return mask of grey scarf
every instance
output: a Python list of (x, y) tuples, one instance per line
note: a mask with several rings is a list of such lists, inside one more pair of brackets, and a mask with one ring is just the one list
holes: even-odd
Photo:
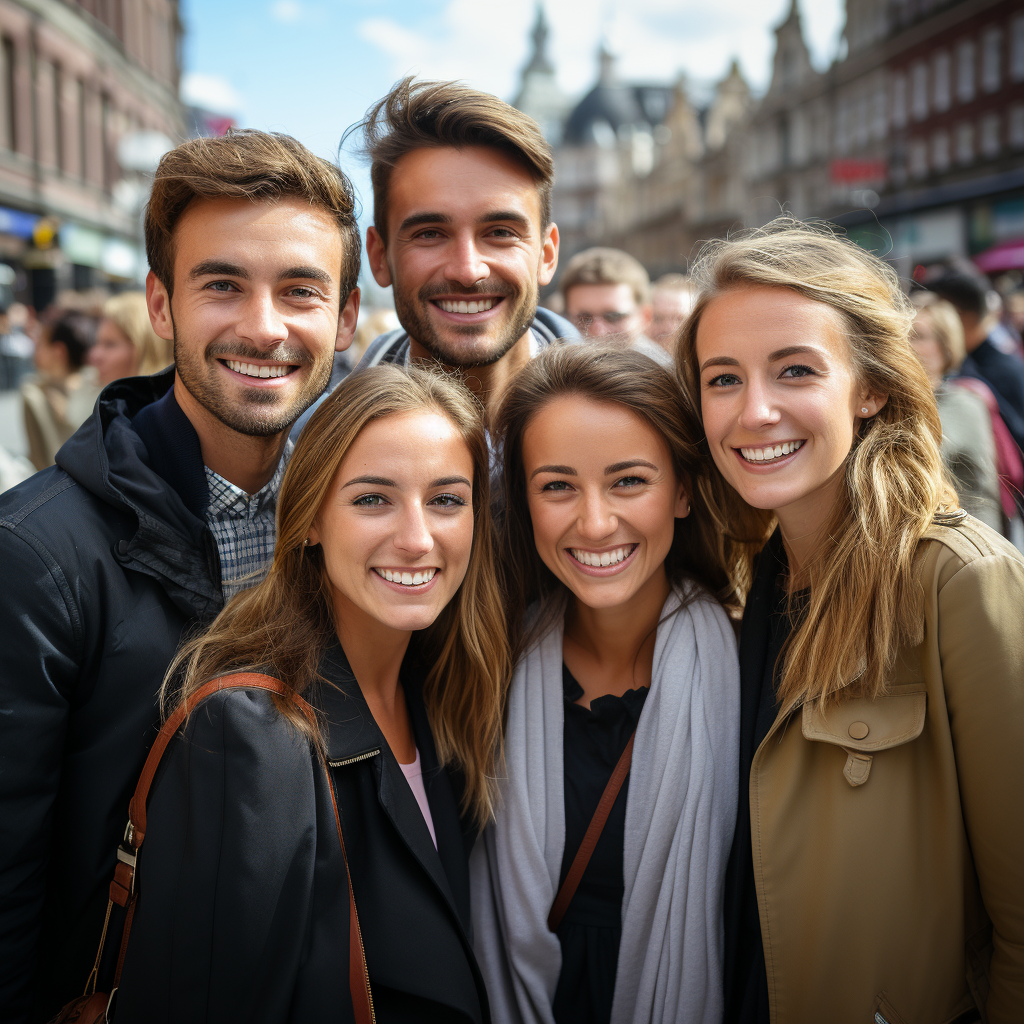
[[(651, 687), (636, 733), (626, 808), (622, 929), (611, 1024), (676, 1022), (718, 1024), (722, 1016), (723, 882), (735, 824), (738, 777), (739, 675), (734, 632), (722, 608), (703, 593), (680, 611), (680, 596), (673, 592), (666, 602), (657, 631)], [(472, 852), (471, 877), (475, 946), (497, 1024), (553, 1024), (552, 1003), (561, 967), (560, 943), (545, 922), (556, 893), (565, 843), (563, 756), (562, 623), (558, 624), (529, 651), (516, 669), (510, 693), (506, 742), (507, 774), (497, 815)]]

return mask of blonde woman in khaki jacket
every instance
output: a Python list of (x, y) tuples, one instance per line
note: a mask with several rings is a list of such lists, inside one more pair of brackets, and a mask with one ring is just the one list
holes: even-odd
[(961, 511), (940, 458), (941, 432), (931, 387), (908, 342), (913, 312), (891, 268), (842, 238), (788, 219), (706, 249), (695, 271), (703, 291), (679, 339), (678, 368), (693, 414), (703, 421), (709, 473), (701, 495), (717, 516), (736, 583), (748, 592), (741, 634), (740, 817), (726, 881), (726, 1021), (747, 1024), (1020, 1024), (1024, 1017), (1024, 560), (1003, 538)]

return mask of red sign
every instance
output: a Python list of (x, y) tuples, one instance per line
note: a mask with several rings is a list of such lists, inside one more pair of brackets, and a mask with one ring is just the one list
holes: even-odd
[(887, 164), (884, 160), (848, 159), (835, 159), (831, 163), (830, 171), (832, 183), (851, 184), (877, 182), (884, 181), (887, 177)]

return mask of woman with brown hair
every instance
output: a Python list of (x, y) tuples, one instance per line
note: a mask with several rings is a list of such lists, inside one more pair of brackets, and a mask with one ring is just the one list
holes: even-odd
[(825, 228), (783, 218), (760, 230), (708, 246), (693, 269), (702, 292), (679, 338), (677, 365), (687, 399), (704, 428), (702, 497), (733, 549), (732, 581), (747, 593), (741, 636), (740, 807), (726, 893), (726, 1021), (747, 1024), (932, 1024), (975, 1021), (1006, 1024), (1024, 1019), (1024, 775), (1019, 754), (1024, 725), (1024, 560), (1003, 538), (962, 511), (941, 463), (940, 424), (930, 383), (908, 340), (914, 311), (891, 267)]
[[(488, 450), (479, 408), (460, 384), (424, 370), (378, 367), (347, 379), (318, 410), (296, 445), (279, 494), (276, 554), (267, 579), (232, 599), (207, 632), (187, 642), (169, 670), (161, 697), (168, 713), (213, 680), (248, 670), (275, 677), (284, 689), (223, 688), (191, 710), (184, 729), (168, 748), (151, 792), (145, 854), (139, 857), (139, 897), (118, 996), (117, 1021), (293, 1021), (351, 1020), (481, 1022), (489, 1019), (485, 989), (470, 946), (467, 846), (492, 812), (503, 693), (508, 665), (505, 627), (494, 575), (488, 507)], [(362, 980), (347, 968), (360, 931), (372, 1010), (355, 1013)], [(359, 918), (350, 915), (349, 884)]]
[(721, 1016), (722, 886), (735, 817), (738, 680), (734, 633), (720, 601), (732, 601), (720, 539), (693, 489), (699, 462), (672, 374), (637, 352), (605, 350), (588, 345), (553, 348), (531, 361), (513, 380), (501, 403), (496, 432), (504, 452), (505, 508), (501, 550), (517, 664), (509, 694), (505, 743), (506, 769), (496, 816), (474, 851), (472, 866), (474, 937), (496, 1020), (553, 1024), (682, 1020), (717, 1024)]

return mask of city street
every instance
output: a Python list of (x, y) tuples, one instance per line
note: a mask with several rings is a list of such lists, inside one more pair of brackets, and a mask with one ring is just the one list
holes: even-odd
[(11, 454), (23, 456), (27, 456), (27, 441), (25, 433), (20, 394), (18, 391), (0, 391), (0, 444), (8, 450)]

